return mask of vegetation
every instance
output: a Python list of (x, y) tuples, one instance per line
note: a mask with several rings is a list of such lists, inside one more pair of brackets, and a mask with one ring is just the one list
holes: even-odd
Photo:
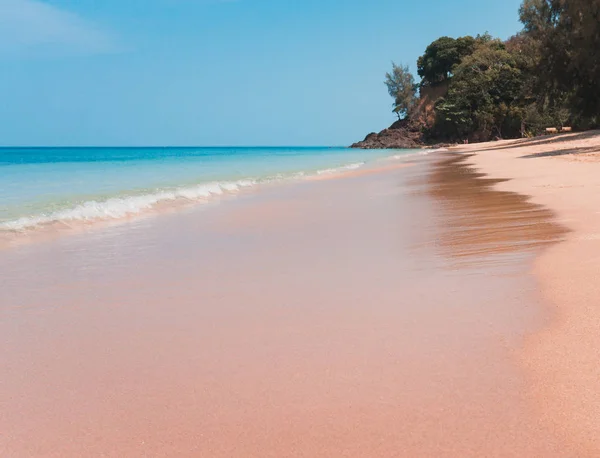
[[(390, 95), (394, 98), (394, 111), (414, 124), (432, 141), (485, 140), (537, 135), (547, 127), (561, 127), (567, 125), (582, 129), (598, 126), (600, 116), (600, 0), (524, 0), (519, 12), (523, 30), (506, 41), (495, 39), (488, 34), (456, 38), (442, 37), (430, 44), (416, 64), (420, 81), (416, 86), (407, 66), (393, 66), (392, 72), (385, 76)], [(428, 89), (444, 86), (444, 95), (433, 101), (434, 116), (426, 118), (419, 113), (426, 104), (415, 95), (420, 88), (422, 100)]]
[(422, 85), (433, 85), (449, 79), (452, 75), (454, 67), (459, 64), (464, 57), (469, 55), (474, 51), (476, 40), (472, 37), (469, 36), (456, 39), (448, 37), (441, 37), (430, 44), (426, 49), (424, 55), (419, 58), (417, 64), (418, 70), (418, 74), (422, 79)]
[(410, 72), (408, 66), (398, 65), (392, 63), (393, 68), (391, 73), (386, 73), (386, 79), (385, 83), (388, 89), (390, 96), (394, 98), (394, 107), (393, 111), (398, 115), (399, 119), (405, 118), (410, 115), (415, 105), (417, 88), (413, 75)]

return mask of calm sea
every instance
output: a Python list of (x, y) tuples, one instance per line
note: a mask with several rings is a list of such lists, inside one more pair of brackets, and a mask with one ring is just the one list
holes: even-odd
[(359, 168), (390, 157), (400, 159), (405, 155), (418, 154), (413, 150), (358, 150), (343, 148), (294, 148), (290, 147), (250, 148), (165, 147), (139, 148), (111, 147), (107, 148), (0, 148), (0, 231), (18, 231), (58, 222), (116, 219), (142, 212), (164, 203), (185, 200), (201, 203), (226, 194), (231, 194), (267, 183), (290, 180), (300, 180), (316, 175), (334, 173), (347, 169)]

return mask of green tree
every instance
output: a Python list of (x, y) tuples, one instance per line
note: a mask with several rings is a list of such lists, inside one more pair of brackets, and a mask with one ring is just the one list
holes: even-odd
[(422, 80), (422, 85), (433, 85), (449, 79), (452, 75), (454, 66), (460, 63), (462, 58), (472, 53), (476, 44), (476, 39), (470, 36), (466, 36), (456, 39), (449, 37), (441, 37), (430, 44), (426, 49), (424, 54), (420, 56), (417, 63), (418, 73)]
[(471, 55), (464, 57), (460, 64), (456, 65), (447, 96), (436, 105), (438, 115), (435, 130), (437, 136), (458, 139), (469, 137), (474, 137), (479, 140), (487, 140), (494, 137), (516, 136), (520, 134), (523, 111), (521, 103), (521, 96), (523, 88), (523, 73), (519, 68), (515, 59), (499, 40), (490, 40), (479, 44)]
[(542, 40), (557, 27), (560, 22), (561, 14), (563, 10), (563, 0), (524, 0), (519, 10), (519, 17), (524, 26), (524, 31), (529, 34), (533, 35), (538, 39)]
[(600, 0), (571, 0), (565, 1), (561, 17), (561, 24), (560, 29), (565, 39), (564, 47), (568, 58), (567, 68), (563, 75), (559, 74), (558, 77), (567, 77), (563, 85), (572, 84), (574, 89), (573, 108), (580, 112), (583, 116), (600, 116)]
[(532, 41), (537, 44), (537, 62), (534, 70), (538, 76), (538, 83), (535, 89), (539, 97), (540, 104), (546, 104), (550, 109), (554, 109), (558, 99), (562, 99), (562, 94), (569, 90), (567, 71), (568, 56), (565, 45), (567, 40), (564, 29), (561, 24), (561, 18), (564, 11), (563, 0), (524, 0), (519, 11), (520, 19), (524, 26), (524, 34)]
[(547, 109), (553, 112), (564, 111), (565, 107), (569, 107), (573, 113), (585, 117), (594, 117), (600, 115), (600, 88), (598, 84), (600, 77), (600, 0), (524, 0), (520, 10), (520, 18), (524, 26), (524, 33), (539, 44), (539, 60), (536, 70), (539, 76), (538, 93), (544, 96)]
[(408, 66), (392, 64), (392, 69), (391, 73), (386, 73), (386, 78), (385, 83), (388, 89), (389, 94), (394, 100), (394, 107), (393, 111), (398, 115), (399, 119), (409, 117), (415, 105), (417, 88), (415, 84), (414, 76), (410, 72)]

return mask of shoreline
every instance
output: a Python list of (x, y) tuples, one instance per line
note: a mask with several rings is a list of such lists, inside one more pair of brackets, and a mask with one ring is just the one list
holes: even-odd
[[(0, 359), (5, 362), (0, 397), (6, 400), (0, 428), (7, 433), (0, 446), (10, 456), (159, 455), (232, 457), (329, 456), (582, 456), (563, 452), (564, 444), (531, 411), (522, 371), (513, 358), (527, 332), (539, 325), (542, 313), (527, 269), (551, 225), (550, 212), (537, 209), (518, 195), (493, 191), (491, 181), (441, 154), (425, 158), (412, 167), (395, 167), (372, 174), (356, 173), (343, 179), (322, 180), (249, 194), (207, 211), (180, 212), (121, 228), (1, 253), (0, 272), (7, 286), (1, 290)], [(532, 229), (512, 233), (515, 224)]]
[[(581, 330), (594, 316), (594, 310), (562, 307), (563, 302), (590, 293), (582, 284), (570, 288), (569, 256), (584, 259), (589, 247), (576, 245), (596, 240), (577, 217), (589, 216), (590, 203), (582, 199), (600, 168), (594, 156), (518, 159), (522, 156), (561, 150), (564, 138), (472, 145), (408, 162), (393, 161), (251, 193), (205, 211), (178, 212), (119, 228), (1, 253), (0, 272), (7, 285), (0, 300), (0, 334), (5, 380), (0, 395), (9, 401), (0, 424), (9, 434), (0, 448), (13, 455), (154, 454), (196, 456), (198, 451), (211, 456), (462, 456), (596, 456), (595, 372), (589, 370), (600, 344), (595, 328)], [(580, 263), (577, 279), (593, 285), (588, 263)], [(600, 136), (569, 143), (587, 150), (600, 141)], [(581, 335), (590, 351), (582, 353)]]
[[(350, 163), (331, 168), (305, 172), (292, 173), (286, 176), (259, 179), (250, 177), (230, 182), (210, 182), (185, 186), (168, 190), (158, 190), (152, 194), (134, 195), (121, 197), (116, 196), (106, 200), (86, 201), (69, 208), (49, 213), (22, 217), (16, 220), (0, 223), (0, 250), (94, 230), (138, 221), (147, 218), (208, 205), (213, 205), (236, 197), (264, 191), (274, 187), (296, 185), (308, 182), (334, 179), (381, 172), (397, 167), (401, 168), (411, 164), (420, 157), (435, 151), (429, 150), (394, 155), (390, 149), (390, 155), (374, 159), (370, 162)], [(109, 209), (110, 205), (118, 207), (116, 212)]]
[(545, 424), (573, 446), (581, 449), (585, 456), (597, 456), (600, 452), (600, 364), (597, 359), (600, 352), (600, 289), (597, 284), (597, 274), (600, 270), (600, 197), (598, 179), (600, 175), (600, 131), (548, 137), (464, 146), (450, 150), (475, 154), (469, 160), (478, 170), (492, 178), (505, 179), (495, 185), (498, 190), (512, 191), (529, 196), (531, 202), (542, 205), (555, 213), (558, 222), (569, 229), (562, 242), (546, 248), (535, 260), (531, 270), (538, 283), (548, 316), (545, 327), (527, 337), (521, 356), (521, 361), (529, 379), (530, 391), (540, 417)]

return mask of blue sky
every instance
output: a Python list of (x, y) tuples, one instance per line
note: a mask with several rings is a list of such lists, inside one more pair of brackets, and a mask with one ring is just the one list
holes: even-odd
[(506, 39), (520, 28), (516, 15), (521, 0), (431, 0), (425, 1), (385, 0), (0, 0), (0, 145), (69, 145), (346, 145), (390, 124), (394, 119), (383, 79), (392, 61), (408, 63), (415, 71), (415, 62), (429, 42), (442, 35), (457, 36), (486, 32)]

